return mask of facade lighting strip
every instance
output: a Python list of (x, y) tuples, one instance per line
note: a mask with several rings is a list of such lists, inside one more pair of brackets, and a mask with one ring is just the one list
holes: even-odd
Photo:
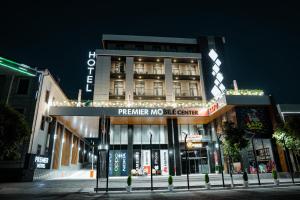
[(28, 72), (27, 73), (27, 69), (26, 71), (23, 69), (18, 68), (10, 66), (5, 64), (0, 61), (0, 66), (2, 66), (6, 68), (13, 69), (11, 70), (17, 71), (24, 74), (31, 76), (35, 76), (36, 75)]

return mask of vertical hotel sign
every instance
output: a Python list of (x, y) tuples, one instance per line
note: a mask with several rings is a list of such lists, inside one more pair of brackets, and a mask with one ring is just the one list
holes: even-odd
[(86, 80), (86, 92), (92, 92), (93, 85), (94, 81), (94, 75), (96, 63), (96, 56), (95, 51), (89, 51), (89, 53), (87, 63), (88, 74)]

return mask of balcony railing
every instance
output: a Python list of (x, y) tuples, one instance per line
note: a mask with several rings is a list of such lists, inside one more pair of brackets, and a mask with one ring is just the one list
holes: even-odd
[(117, 90), (111, 89), (109, 92), (109, 98), (112, 99), (125, 99), (125, 91), (123, 90)]
[(179, 90), (181, 91), (177, 90), (177, 92), (174, 88), (174, 95), (176, 99), (177, 100), (181, 100), (179, 99), (185, 100), (183, 99), (189, 100), (193, 99), (198, 100), (202, 99), (201, 98), (200, 92), (197, 90)]
[(173, 69), (173, 75), (181, 75), (192, 76), (190, 75), (195, 76), (199, 76), (199, 72), (192, 70), (181, 70), (177, 71)]
[(153, 89), (135, 89), (134, 92), (134, 99), (140, 99), (157, 100), (164, 100), (165, 98), (165, 94), (164, 90), (160, 89), (157, 90)]

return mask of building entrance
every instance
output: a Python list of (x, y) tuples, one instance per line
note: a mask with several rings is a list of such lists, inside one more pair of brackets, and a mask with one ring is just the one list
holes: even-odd
[[(181, 153), (182, 169), (182, 173), (185, 174), (187, 173), (187, 169), (189, 169), (189, 173), (192, 174), (198, 174), (209, 173), (209, 167), (208, 163), (207, 152), (206, 148), (201, 148), (199, 149), (190, 151), (186, 151), (188, 152), (187, 159), (186, 158), (186, 154), (185, 150), (182, 150)], [(185, 161), (188, 160), (188, 163)]]

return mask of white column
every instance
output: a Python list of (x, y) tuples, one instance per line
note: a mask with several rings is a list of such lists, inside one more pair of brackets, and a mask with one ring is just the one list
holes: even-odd
[(94, 95), (94, 101), (108, 101), (109, 99), (110, 81), (111, 61), (111, 56), (97, 56), (96, 66), (95, 75)]
[(172, 67), (172, 63), (170, 58), (165, 58), (164, 60), (165, 76), (165, 88), (166, 100), (167, 102), (171, 102), (175, 101), (175, 96), (173, 94), (173, 80)]
[(50, 169), (54, 168), (53, 167), (53, 163), (55, 146), (57, 135), (57, 122), (55, 119), (55, 125), (54, 134), (50, 137), (53, 137), (53, 142), (52, 146), (51, 159)]
[(131, 101), (133, 100), (134, 82), (133, 75), (134, 77), (134, 61), (133, 57), (126, 57), (126, 62), (125, 71), (126, 75), (125, 88), (125, 100), (127, 101)]
[(206, 95), (205, 88), (203, 72), (202, 64), (200, 59), (196, 60), (198, 61), (198, 65), (200, 76), (200, 88), (203, 101), (203, 103), (206, 103), (207, 99), (206, 101)]
[(63, 125), (63, 129), (61, 135), (62, 133), (60, 143), (59, 157), (58, 168), (59, 170), (61, 168), (61, 164), (62, 154), (64, 142), (63, 143), (64, 140), (65, 128)]
[(73, 146), (73, 137), (74, 137), (73, 133), (71, 133), (71, 137), (70, 150), (70, 155), (69, 162), (69, 166), (73, 165), (72, 164), (71, 161), (72, 163), (72, 151), (74, 147)]

